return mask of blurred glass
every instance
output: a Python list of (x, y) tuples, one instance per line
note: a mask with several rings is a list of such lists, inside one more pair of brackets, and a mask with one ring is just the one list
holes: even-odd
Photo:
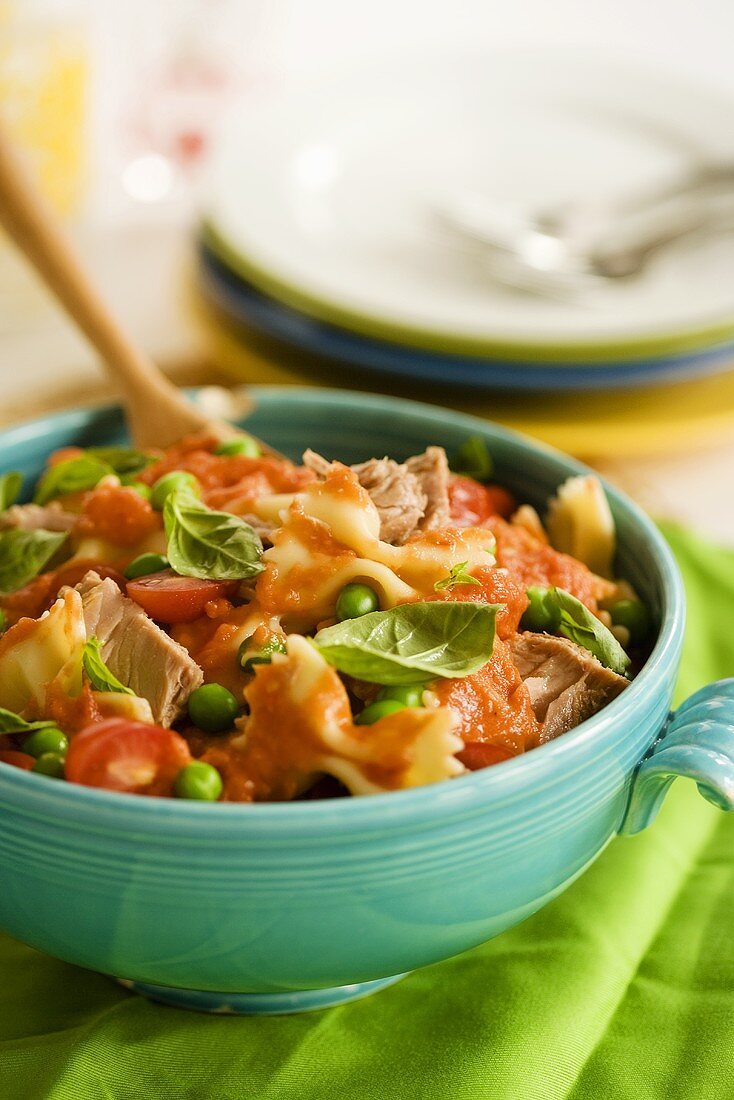
[(6, 121), (22, 146), (32, 169), (46, 195), (61, 213), (68, 214), (78, 209), (84, 194), (86, 175), (85, 141), (86, 97), (89, 74), (88, 38), (84, 17), (85, 4), (66, 0), (0, 0), (0, 101)]
[[(48, 0), (0, 0), (0, 103), (3, 115), (42, 191), (61, 215), (69, 217), (78, 211), (84, 199), (88, 177), (86, 149), (87, 96), (89, 76), (89, 47), (83, 2)], [(0, 333), (16, 330), (36, 319), (46, 300), (34, 276), (0, 235)]]
[(191, 212), (202, 169), (226, 107), (251, 77), (250, 57), (264, 0), (179, 0), (174, 4), (152, 4), (147, 0), (129, 0), (124, 4), (102, 4), (95, 12), (95, 56), (100, 75), (95, 85), (95, 145), (100, 162), (99, 175), (106, 183), (94, 195), (94, 211), (105, 219), (184, 217)]

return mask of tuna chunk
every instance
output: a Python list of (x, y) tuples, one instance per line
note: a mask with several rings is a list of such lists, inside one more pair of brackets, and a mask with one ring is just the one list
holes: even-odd
[(87, 637), (96, 636), (101, 644), (103, 659), (113, 674), (136, 694), (148, 700), (156, 723), (168, 727), (182, 714), (189, 694), (203, 682), (202, 671), (185, 649), (173, 640), (151, 620), (139, 606), (122, 594), (114, 581), (108, 578), (104, 580), (91, 570), (76, 587), (81, 594)]
[(513, 659), (528, 689), (536, 718), (542, 723), (541, 742), (547, 742), (566, 732), (597, 712), (628, 686), (629, 681), (606, 668), (590, 653), (569, 640), (548, 635), (526, 632), (516, 636), (512, 644)]
[(65, 511), (57, 501), (44, 506), (33, 504), (13, 505), (0, 515), (0, 529), (16, 528), (26, 530), (45, 530), (53, 532), (65, 532), (70, 530), (78, 518), (75, 514)]
[(425, 514), (428, 499), (421, 488), (419, 479), (402, 465), (388, 458), (370, 460), (352, 467), (360, 483), (368, 492), (380, 515), (380, 536), (383, 541), (399, 545), (404, 543), (418, 528)]
[(408, 471), (416, 476), (427, 499), (424, 517), (419, 526), (421, 530), (433, 529), (448, 526), (450, 519), (448, 488), (449, 478), (449, 469), (446, 454), (442, 447), (430, 446), (423, 454), (409, 458), (405, 464)]
[(325, 478), (333, 464), (321, 455), (311, 449), (307, 449), (303, 455), (303, 465), (317, 474), (318, 477)]
[[(424, 454), (410, 458), (403, 465), (388, 458), (374, 459), (351, 466), (361, 484), (368, 492), (380, 515), (381, 524), (380, 536), (383, 541), (400, 545), (418, 531), (444, 526), (449, 522), (448, 480), (449, 476), (447, 459), (442, 447), (429, 447)], [(304, 454), (304, 464), (323, 477), (331, 464), (310, 450)]]

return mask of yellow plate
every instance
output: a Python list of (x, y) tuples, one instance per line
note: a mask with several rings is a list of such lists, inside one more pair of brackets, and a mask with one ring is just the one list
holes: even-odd
[[(575, 455), (588, 459), (657, 454), (712, 445), (734, 435), (734, 362), (730, 373), (644, 390), (548, 395), (517, 394), (451, 395), (449, 389), (411, 386), (403, 381), (385, 378), (381, 388), (384, 393), (427, 401), (491, 419)], [(212, 361), (240, 382), (340, 387), (376, 391), (376, 375), (365, 376), (350, 365), (332, 363), (298, 351), (228, 320), (196, 296), (191, 304)]]

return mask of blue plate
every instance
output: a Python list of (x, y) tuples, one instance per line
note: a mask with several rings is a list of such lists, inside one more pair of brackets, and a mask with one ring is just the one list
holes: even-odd
[(404, 377), (456, 388), (549, 391), (596, 390), (650, 386), (662, 382), (680, 381), (729, 369), (734, 363), (734, 341), (708, 346), (697, 351), (653, 358), (583, 364), (474, 358), (428, 352), (361, 336), (310, 317), (263, 294), (236, 274), (204, 244), (199, 245), (199, 286), (206, 299), (231, 320), (307, 352), (378, 374)]

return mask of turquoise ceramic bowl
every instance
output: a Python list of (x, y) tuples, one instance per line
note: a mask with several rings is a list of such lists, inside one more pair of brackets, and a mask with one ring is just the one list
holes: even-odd
[[(619, 571), (634, 583), (653, 610), (660, 629), (652, 656), (631, 687), (602, 712), (562, 738), (515, 760), (438, 785), (375, 797), (254, 806), (201, 804), (121, 795), (69, 785), (0, 765), (0, 928), (22, 941), (67, 961), (114, 976), (161, 1000), (214, 1011), (280, 1012), (322, 1007), (364, 995), (405, 973), (468, 949), (502, 932), (544, 905), (580, 875), (617, 833), (636, 832), (651, 820), (668, 784), (676, 774), (695, 778), (706, 797), (727, 809), (734, 808), (734, 688), (730, 680), (704, 689), (668, 718), (684, 627), (684, 597), (677, 567), (657, 530), (626, 498), (608, 489), (619, 532)], [(356, 394), (267, 388), (257, 391), (257, 409), (247, 426), (293, 457), (308, 445), (349, 462), (385, 452), (400, 458), (437, 442), (452, 452), (471, 432), (485, 437), (495, 460), (498, 478), (522, 497), (541, 506), (567, 476), (584, 469), (572, 460), (480, 420), (413, 403)], [(0, 469), (19, 468), (35, 478), (49, 450), (68, 444), (88, 445), (123, 439), (121, 415), (114, 408), (63, 414), (12, 429), (0, 436)]]

